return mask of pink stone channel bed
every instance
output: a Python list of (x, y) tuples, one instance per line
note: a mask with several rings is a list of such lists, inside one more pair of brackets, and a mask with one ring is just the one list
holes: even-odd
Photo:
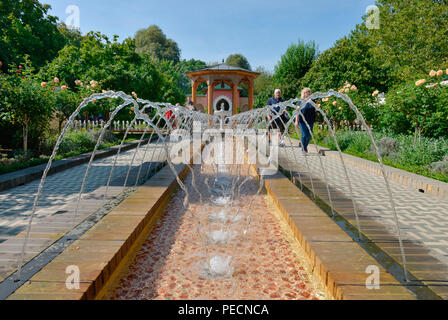
[[(204, 264), (205, 258), (204, 242), (198, 232), (199, 221), (203, 227), (199, 232), (204, 232), (214, 227), (208, 221), (208, 213), (223, 210), (233, 210), (228, 207), (218, 207), (212, 204), (208, 196), (203, 198), (204, 204), (200, 205), (198, 196), (191, 184), (192, 178), (190, 173), (185, 180), (185, 184), (190, 193), (189, 211), (184, 210), (183, 203), (185, 192), (180, 189), (175, 193), (164, 214), (127, 269), (121, 273), (113, 288), (105, 294), (104, 299), (144, 300), (148, 299), (217, 300), (307, 300), (329, 299), (324, 291), (308, 270), (307, 262), (303, 250), (293, 236), (290, 230), (266, 195), (257, 193), (259, 182), (253, 178), (241, 188), (241, 198), (238, 204), (245, 216), (233, 228), (241, 228), (251, 222), (246, 235), (237, 237), (228, 245), (209, 246), (209, 253), (215, 251), (221, 253), (234, 252), (233, 266), (234, 270), (231, 278), (218, 280), (202, 279), (199, 272)], [(205, 194), (204, 174), (199, 175), (199, 170), (195, 168), (197, 188)]]

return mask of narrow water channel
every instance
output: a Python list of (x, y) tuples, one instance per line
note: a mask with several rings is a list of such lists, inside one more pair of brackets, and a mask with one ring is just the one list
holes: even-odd
[[(193, 300), (197, 299), (228, 300), (270, 300), (274, 299), (289, 300), (315, 300), (328, 298), (323, 289), (309, 271), (305, 254), (267, 195), (257, 193), (259, 182), (252, 178), (241, 188), (241, 197), (235, 206), (217, 206), (205, 197), (202, 205), (192, 187), (192, 177), (191, 172), (185, 180), (185, 185), (191, 192), (189, 210), (184, 210), (183, 203), (185, 192), (180, 190), (174, 194), (163, 215), (126, 270), (122, 271), (115, 283), (104, 298), (113, 300), (174, 299)], [(231, 277), (212, 278), (204, 276), (204, 261), (215, 254), (227, 254), (230, 250), (233, 255)], [(226, 219), (230, 221), (226, 233), (214, 227), (214, 220)], [(201, 192), (206, 189), (204, 174), (197, 174), (196, 184)], [(199, 168), (195, 168), (195, 173), (202, 173)]]

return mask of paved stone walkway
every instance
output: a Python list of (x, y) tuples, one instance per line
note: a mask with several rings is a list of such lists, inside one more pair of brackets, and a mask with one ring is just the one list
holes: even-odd
[[(31, 239), (28, 243), (26, 252), (25, 261), (28, 261), (52, 243), (62, 236), (74, 226), (84, 220), (104, 205), (105, 187), (116, 155), (93, 161), (88, 175), (78, 211), (74, 220), (77, 200), (88, 164), (80, 165), (49, 176), (46, 179), (31, 230)], [(23, 240), (40, 179), (24, 185), (0, 192), (0, 280), (16, 268), (18, 255), (22, 248)], [(143, 162), (140, 179), (145, 176), (150, 166), (155, 167), (166, 158), (162, 143), (152, 143), (145, 152), (146, 144), (141, 145), (135, 157), (128, 180), (127, 186), (134, 186), (139, 166)], [(125, 178), (136, 149), (132, 149), (119, 154), (108, 191), (106, 202), (122, 192)]]
[[(402, 184), (390, 182), (391, 187), (404, 239), (415, 241), (429, 249), (432, 255), (448, 265), (448, 201), (432, 195), (424, 193)], [(382, 176), (375, 175), (356, 166), (347, 166), (348, 175), (351, 181), (355, 200), (360, 207), (368, 210), (363, 210), (363, 214), (367, 213), (373, 218), (385, 226), (392, 233), (396, 233), (395, 221), (393, 215), (385, 182)], [(280, 166), (294, 168), (295, 171), (305, 173), (310, 172), (312, 176), (324, 180), (322, 169), (316, 149), (311, 149), (310, 156), (304, 157), (298, 147), (291, 148), (291, 144), (297, 146), (297, 141), (292, 139), (286, 142), (286, 147), (279, 150), (279, 160)], [(348, 183), (340, 160), (328, 157), (321, 157), (329, 185), (351, 199)]]
[[(40, 180), (39, 179), (22, 186), (0, 192), (0, 242), (19, 233), (27, 225), (29, 215), (32, 209), (33, 203)], [(69, 202), (77, 199), (81, 186), (82, 182), (88, 163), (48, 176), (45, 182), (39, 202), (34, 222), (36, 222), (45, 217), (58, 211), (56, 210)], [(94, 161), (88, 175), (83, 193), (87, 194), (97, 189), (101, 186), (106, 185), (115, 156), (111, 156), (100, 160)], [(128, 170), (130, 162), (135, 153), (135, 149), (123, 152), (119, 156), (113, 174), (112, 180), (126, 174)], [(133, 168), (138, 167), (141, 163), (144, 152), (144, 146), (141, 146), (134, 161)], [(145, 161), (150, 161), (153, 149), (149, 148), (146, 154)], [(156, 162), (161, 160), (159, 155), (155, 153), (153, 161)], [(128, 185), (133, 182), (129, 180)]]

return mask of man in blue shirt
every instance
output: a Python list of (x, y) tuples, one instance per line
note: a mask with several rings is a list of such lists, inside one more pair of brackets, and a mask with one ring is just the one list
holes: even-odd
[[(316, 117), (316, 111), (313, 105), (309, 102), (300, 108), (301, 113), (297, 116), (295, 121), (295, 125), (299, 127), (302, 134), (301, 142), (302, 144), (302, 151), (304, 155), (308, 154), (308, 148), (307, 148), (312, 137), (311, 135)], [(303, 88), (301, 95), (302, 100), (299, 105), (301, 105), (303, 100), (309, 98), (311, 94), (311, 90), (308, 88)]]
[[(270, 123), (269, 128), (271, 130), (279, 129), (278, 138), (279, 142), (280, 140), (282, 135), (284, 134), (285, 130), (285, 124), (286, 124), (288, 120), (285, 114), (284, 113), (278, 117), (278, 116), (280, 112), (281, 108), (279, 105), (278, 106), (274, 106), (285, 101), (280, 97), (281, 93), (280, 89), (276, 89), (274, 93), (274, 97), (269, 99), (268, 104), (269, 105), (274, 107), (271, 108), (271, 115), (268, 115), (268, 119)], [(279, 146), (283, 146), (283, 142), (281, 141)], [(274, 118), (275, 119), (271, 122), (272, 118)], [(269, 140), (270, 138), (270, 132), (269, 134)]]

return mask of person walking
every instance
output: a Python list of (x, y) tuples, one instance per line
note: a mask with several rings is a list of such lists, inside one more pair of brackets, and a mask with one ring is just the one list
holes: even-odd
[[(267, 116), (270, 124), (269, 127), (269, 131), (273, 130), (277, 129), (279, 130), (278, 135), (278, 140), (280, 141), (279, 145), (282, 146), (284, 145), (282, 137), (285, 131), (285, 125), (288, 119), (285, 113), (279, 116), (281, 109), (281, 105), (276, 105), (285, 101), (281, 97), (281, 89), (276, 89), (274, 93), (274, 97), (270, 98), (268, 102), (268, 106), (273, 106), (271, 109), (271, 114)], [(271, 133), (269, 132), (269, 141), (271, 138)], [(272, 117), (275, 119), (272, 121)]]
[(304, 88), (301, 93), (301, 98), (302, 100), (299, 105), (301, 114), (298, 114), (295, 121), (295, 125), (299, 127), (302, 135), (301, 141), (302, 147), (302, 153), (307, 156), (308, 153), (308, 146), (310, 141), (312, 137), (311, 135), (316, 117), (316, 111), (313, 105), (309, 102), (302, 106), (303, 101), (311, 96), (311, 88)]

